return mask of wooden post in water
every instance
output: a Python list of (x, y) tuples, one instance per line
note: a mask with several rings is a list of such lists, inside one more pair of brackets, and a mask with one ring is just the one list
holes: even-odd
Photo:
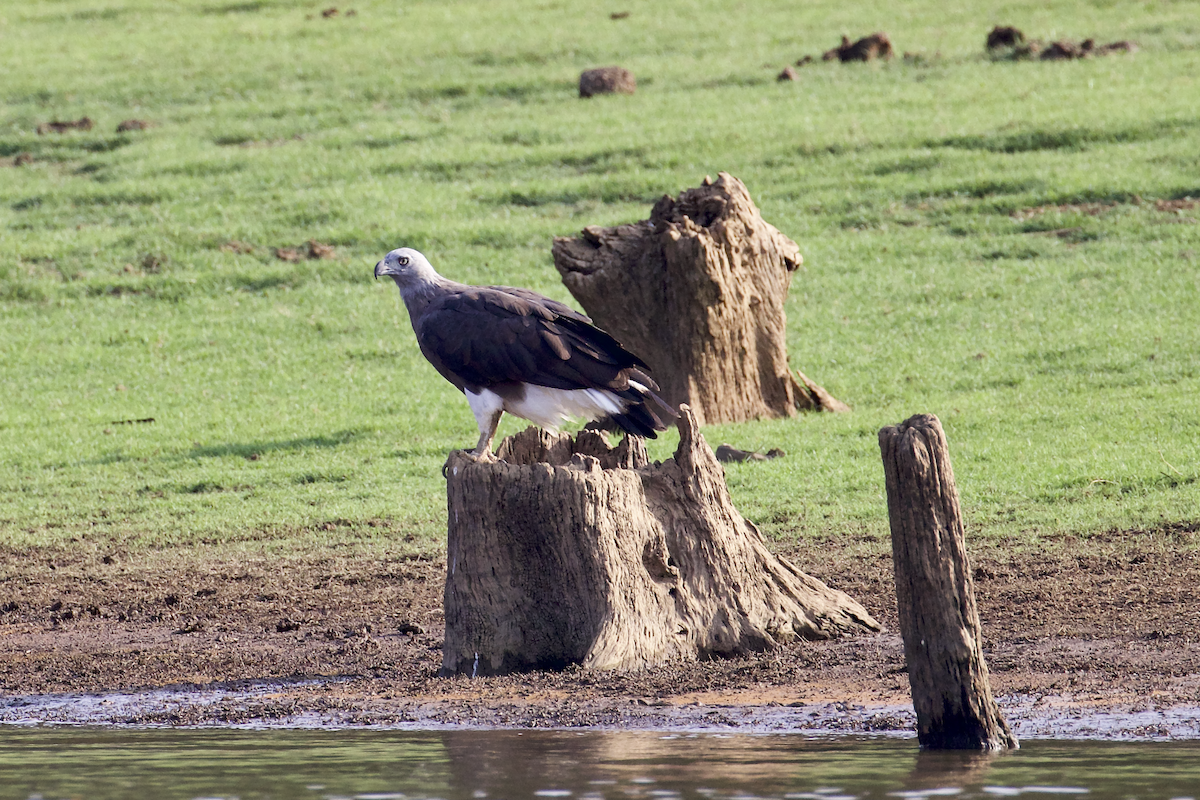
[(980, 624), (966, 551), (960, 507), (943, 429), (935, 415), (915, 415), (898, 426), (885, 427), (878, 433), (885, 473), (900, 626), (903, 639), (920, 745), (927, 749), (1004, 749), (1019, 746), (994, 700), (981, 644)]

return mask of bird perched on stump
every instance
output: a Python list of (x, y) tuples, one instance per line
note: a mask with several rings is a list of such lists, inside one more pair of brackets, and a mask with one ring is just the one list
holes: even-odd
[(423, 254), (408, 247), (390, 251), (375, 267), (375, 277), (388, 276), (395, 281), (407, 308), (420, 350), (439, 373), (465, 394), (481, 434), (472, 455), (492, 460), (491, 444), (504, 411), (554, 432), (572, 417), (610, 423), (630, 434), (652, 438), (679, 415), (655, 393), (659, 387), (650, 376), (648, 366), (607, 333), (591, 324), (591, 319), (561, 303), (526, 289), (496, 286), (471, 286), (440, 277)]

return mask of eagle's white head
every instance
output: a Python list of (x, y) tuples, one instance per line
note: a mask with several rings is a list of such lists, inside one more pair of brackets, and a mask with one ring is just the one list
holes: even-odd
[(415, 249), (404, 247), (389, 252), (375, 267), (374, 274), (377, 279), (384, 275), (392, 277), (403, 294), (406, 289), (415, 288), (437, 282), (440, 278), (425, 256)]

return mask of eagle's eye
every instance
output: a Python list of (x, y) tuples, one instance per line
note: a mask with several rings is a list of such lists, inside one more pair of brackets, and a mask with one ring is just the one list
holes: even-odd
[(408, 256), (401, 255), (397, 257), (397, 261), (398, 265), (403, 266), (407, 266), (410, 260)]

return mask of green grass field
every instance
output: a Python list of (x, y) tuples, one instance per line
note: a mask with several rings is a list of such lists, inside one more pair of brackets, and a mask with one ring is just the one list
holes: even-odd
[[(550, 260), (551, 237), (646, 217), (652, 202), (725, 170), (743, 179), (768, 221), (799, 242), (807, 267), (794, 278), (788, 305), (791, 361), (855, 411), (708, 428), (709, 442), (788, 450), (787, 459), (727, 469), (736, 504), (774, 537), (887, 535), (877, 429), (923, 411), (943, 418), (971, 532), (1029, 538), (1200, 521), (1200, 208), (1155, 203), (1200, 197), (1200, 1), (810, 3), (359, 2), (326, 19), (320, 5), (284, 2), (41, 0), (0, 9), (0, 534), (9, 546), (118, 543), (128, 547), (249, 540), (338, 546), (382, 540), (433, 549), (444, 535), (444, 455), (477, 437), (465, 400), (421, 359), (395, 286), (371, 280), (373, 263), (393, 246), (417, 246), (449, 278), (526, 286), (569, 301)], [(1039, 38), (1135, 39), (1140, 52), (1067, 63), (991, 62), (982, 49), (992, 25), (1012, 24)], [(784, 65), (875, 29), (922, 58), (871, 65), (806, 65), (795, 84), (774, 81)], [(613, 62), (636, 72), (637, 95), (577, 99), (578, 72)], [(336, 247), (336, 259), (284, 262), (273, 252), (314, 239)], [(37, 124), (88, 115), (94, 129), (38, 136)], [(125, 118), (150, 120), (149, 130), (116, 133)], [(670, 455), (672, 433), (652, 446), (655, 458)]]

